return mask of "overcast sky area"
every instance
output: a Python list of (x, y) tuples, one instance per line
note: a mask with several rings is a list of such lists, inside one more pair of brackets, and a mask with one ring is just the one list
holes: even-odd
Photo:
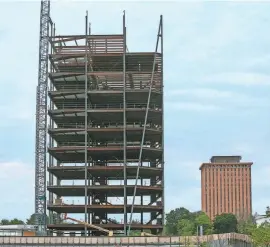
[[(263, 213), (266, 206), (270, 205), (268, 194), (270, 187), (270, 67), (270, 3), (241, 3), (207, 2), (203, 3), (165, 2), (103, 2), (96, 3), (61, 1), (51, 3), (51, 16), (56, 25), (56, 34), (83, 34), (85, 13), (88, 9), (93, 34), (122, 33), (122, 12), (126, 9), (127, 27), (127, 39), (129, 51), (154, 51), (159, 18), (159, 14), (163, 14), (164, 22), (164, 67), (165, 101), (165, 161), (166, 211), (182, 206), (192, 210), (200, 210), (200, 163), (209, 161), (211, 155), (241, 155), (244, 161), (254, 161), (252, 174), (253, 186), (253, 212)], [(17, 217), (24, 219), (34, 212), (34, 175), (36, 86), (37, 82), (40, 1), (0, 1), (0, 116), (0, 219)]]

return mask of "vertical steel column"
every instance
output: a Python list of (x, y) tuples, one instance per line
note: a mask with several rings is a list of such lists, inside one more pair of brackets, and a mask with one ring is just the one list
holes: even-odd
[[(143, 223), (143, 218), (144, 214), (145, 213), (141, 212), (141, 221), (140, 219), (141, 223), (142, 225)], [(141, 195), (141, 205), (143, 208), (143, 201), (144, 197), (145, 196)], [(143, 185), (143, 180), (141, 177), (141, 185)], [(143, 230), (140, 231), (143, 232)]]
[[(88, 141), (88, 132), (87, 134), (88, 126), (88, 101), (88, 56), (87, 50), (88, 40), (88, 11), (86, 12), (85, 21), (85, 142), (84, 146), (85, 160), (85, 222), (87, 222), (87, 212), (88, 206), (87, 208), (88, 200), (87, 201), (88, 194), (88, 186), (87, 173), (88, 157), (87, 153)], [(84, 227), (85, 232), (85, 236), (87, 236), (87, 226), (85, 223), (85, 229)]]
[[(88, 213), (88, 223), (91, 224), (92, 224), (92, 223), (93, 214), (92, 213)], [(92, 180), (92, 176), (90, 180), (90, 175), (89, 173), (88, 180), (88, 186), (91, 186), (92, 184), (93, 178)], [(89, 21), (88, 26), (89, 24), (88, 29), (88, 38), (91, 34), (91, 24)], [(91, 205), (92, 203), (92, 196), (89, 195), (88, 198), (88, 205)], [(87, 39), (87, 44), (89, 47), (89, 52), (87, 54), (88, 57), (91, 52), (91, 49), (90, 44)], [(91, 138), (88, 138), (88, 133), (87, 135), (87, 142), (89, 147), (90, 145)], [(89, 67), (92, 72), (91, 67), (91, 58), (89, 57), (88, 59), (89, 63)], [(90, 166), (90, 162), (88, 160), (88, 167)], [(90, 231), (88, 231), (88, 236), (90, 233)], [(87, 92), (88, 90), (88, 85), (87, 87)], [(88, 98), (88, 93), (87, 95), (87, 100)], [(92, 165), (94, 164), (92, 163), (91, 163)], [(87, 173), (88, 175), (88, 170)], [(90, 101), (89, 103), (91, 103)], [(92, 161), (92, 158), (91, 159)]]
[[(49, 224), (53, 224), (53, 213), (50, 209), (49, 214)], [(53, 176), (51, 172), (49, 174), (49, 186), (52, 186), (53, 184)], [(49, 192), (49, 201), (50, 205), (52, 203), (53, 205), (53, 193), (51, 192)], [(49, 167), (53, 166), (53, 159), (51, 155), (49, 153)], [(50, 33), (51, 38), (51, 40), (54, 35), (54, 32), (53, 23), (51, 23), (51, 35)], [(53, 140), (51, 136), (49, 136), (49, 147), (51, 148), (53, 145)], [(50, 79), (49, 90), (51, 91), (53, 90), (53, 86), (51, 81)], [(49, 127), (52, 128), (53, 128), (53, 122), (51, 117), (50, 120)], [(53, 70), (52, 62), (50, 62), (50, 72), (54, 72)], [(52, 100), (50, 98), (50, 110), (52, 110), (53, 104)], [(53, 48), (51, 44), (50, 50), (50, 54), (53, 54)], [(51, 41), (52, 43), (52, 40)]]
[[(57, 213), (56, 218), (56, 223), (62, 222), (61, 221), (61, 213)], [(61, 185), (61, 181), (57, 176), (56, 178), (56, 185), (59, 186)], [(54, 25), (54, 36), (56, 35), (56, 31), (55, 24)], [(58, 161), (57, 160), (56, 165), (59, 167), (60, 166), (60, 162)], [(60, 231), (60, 235), (59, 234), (59, 232), (57, 232), (57, 236), (59, 236), (61, 235), (63, 233), (61, 232)], [(56, 198), (58, 199), (62, 198), (58, 195), (56, 195)]]
[(134, 206), (136, 194), (138, 180), (140, 168), (141, 163), (143, 146), (145, 137), (145, 133), (148, 116), (149, 107), (150, 103), (152, 87), (154, 77), (155, 65), (156, 61), (156, 57), (158, 50), (160, 35), (161, 28), (161, 24), (162, 18), (160, 20), (159, 27), (158, 31), (156, 44), (154, 58), (153, 64), (151, 77), (149, 91), (147, 105), (145, 116), (143, 131), (141, 143), (140, 148), (138, 163), (137, 169), (136, 178), (134, 189), (133, 198), (131, 209), (130, 220), (129, 219), (128, 236), (130, 233), (131, 226), (132, 222), (132, 218), (134, 209)]
[(165, 159), (164, 156), (164, 85), (163, 78), (164, 80), (163, 71), (163, 15), (160, 16), (161, 33), (160, 31), (161, 45), (161, 85), (162, 101), (162, 105), (161, 103), (162, 109), (162, 149), (162, 209), (162, 225), (166, 224), (165, 223), (165, 211), (164, 213), (165, 207), (165, 201), (164, 192), (165, 184), (164, 177), (165, 179), (164, 168)]
[(126, 175), (127, 166), (126, 147), (127, 143), (126, 136), (126, 33), (125, 16), (125, 12), (124, 10), (123, 19), (123, 37), (124, 41), (123, 48), (123, 155), (124, 175), (124, 235), (128, 234), (127, 233), (127, 195), (126, 191), (127, 183), (127, 173)]
[(38, 82), (36, 98), (36, 133), (35, 156), (35, 222), (39, 229), (38, 230), (42, 235), (46, 233), (46, 169), (46, 157), (47, 129), (47, 101), (48, 79), (48, 62), (49, 40), (49, 23), (51, 22), (50, 17), (50, 0), (41, 0), (40, 21), (40, 28), (39, 51), (39, 59), (38, 78)]

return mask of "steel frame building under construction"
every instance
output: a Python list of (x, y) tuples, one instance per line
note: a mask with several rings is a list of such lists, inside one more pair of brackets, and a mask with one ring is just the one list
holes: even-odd
[(51, 231), (59, 234), (74, 232), (87, 235), (101, 235), (105, 233), (85, 224), (76, 224), (61, 220), (63, 213), (78, 219), (83, 215), (81, 221), (89, 223), (117, 233), (127, 235), (132, 230), (147, 231), (157, 235), (163, 230), (164, 218), (164, 131), (163, 96), (163, 23), (161, 15), (159, 24), (155, 52), (128, 52), (126, 41), (126, 26), (124, 13), (123, 18), (123, 34), (97, 35), (91, 33), (86, 15), (85, 35), (56, 36), (54, 27), (49, 38), (51, 50), (49, 57), (50, 64), (48, 93), (49, 103), (48, 118), (50, 122), (48, 127), (49, 143), (48, 151), (49, 155), (48, 167), (49, 179), (47, 187), (49, 198), (47, 205), (49, 212), (49, 221), (46, 227)]

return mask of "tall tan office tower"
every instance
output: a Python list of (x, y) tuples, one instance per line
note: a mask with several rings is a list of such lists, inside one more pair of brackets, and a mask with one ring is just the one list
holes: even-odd
[(202, 209), (212, 220), (217, 215), (224, 213), (232, 213), (237, 216), (247, 218), (252, 212), (252, 203), (251, 180), (251, 170), (252, 162), (241, 162), (241, 156), (214, 156), (210, 159), (210, 163), (204, 163), (200, 166), (201, 174), (201, 197)]

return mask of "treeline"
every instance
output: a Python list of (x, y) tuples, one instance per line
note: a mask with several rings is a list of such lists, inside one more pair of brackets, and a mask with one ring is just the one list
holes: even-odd
[[(10, 220), (6, 219), (3, 219), (0, 221), (0, 225), (25, 225), (23, 224), (31, 225), (35, 225), (35, 214), (32, 214), (29, 218), (24, 221), (16, 218)], [(53, 221), (56, 223), (67, 223), (61, 219), (58, 219), (57, 214), (55, 213), (53, 213)], [(47, 215), (46, 218), (47, 222), (49, 222), (49, 218)]]
[(198, 227), (203, 226), (203, 233), (206, 235), (215, 233), (219, 234), (220, 233), (226, 233), (237, 232), (246, 233), (247, 227), (254, 223), (252, 218), (238, 221), (235, 215), (231, 214), (223, 214), (216, 216), (212, 222), (210, 219), (205, 213), (200, 211), (192, 212), (187, 209), (183, 207), (181, 207), (170, 211), (166, 216), (166, 220), (165, 231), (166, 235), (177, 235), (184, 236), (197, 235)]
[(33, 225), (35, 224), (34, 219), (34, 214), (33, 214), (29, 217), (30, 218), (24, 221), (16, 218), (10, 220), (6, 219), (2, 219), (0, 222), (0, 225), (25, 225), (23, 224)]
[[(166, 216), (166, 223), (164, 233), (165, 235), (174, 236), (193, 236), (198, 234), (198, 229), (202, 226), (204, 235), (214, 234), (229, 233), (237, 233), (246, 234), (251, 236), (255, 244), (262, 246), (266, 244), (270, 243), (270, 223), (266, 222), (257, 227), (255, 217), (251, 216), (247, 218), (245, 217), (237, 216), (233, 214), (225, 213), (216, 216), (212, 222), (210, 219), (205, 213), (200, 211), (192, 212), (187, 209), (183, 207), (181, 207), (170, 211)], [(268, 218), (270, 215), (266, 214)]]
[(16, 218), (10, 220), (6, 219), (2, 219), (0, 222), (1, 225), (21, 225), (25, 224), (25, 222)]
[[(265, 222), (259, 226), (256, 225), (255, 218), (251, 216), (248, 218), (244, 217), (236, 216), (232, 214), (225, 214), (217, 215), (213, 221), (203, 212), (200, 211), (192, 212), (187, 209), (183, 207), (181, 207), (170, 211), (166, 216), (166, 222), (164, 231), (162, 235), (173, 236), (193, 236), (198, 234), (198, 230), (200, 226), (203, 226), (203, 235), (226, 233), (232, 233), (232, 232), (250, 235), (253, 239), (254, 243), (261, 246), (267, 244), (265, 243), (270, 243), (270, 223)], [(28, 224), (30, 225), (35, 224), (34, 217), (34, 213), (25, 221), (15, 218), (10, 220), (6, 219), (2, 219), (0, 222), (1, 225), (17, 225)], [(140, 231), (132, 231), (132, 236), (140, 235)], [(270, 217), (269, 211), (266, 215)], [(119, 223), (116, 220), (115, 223)]]

